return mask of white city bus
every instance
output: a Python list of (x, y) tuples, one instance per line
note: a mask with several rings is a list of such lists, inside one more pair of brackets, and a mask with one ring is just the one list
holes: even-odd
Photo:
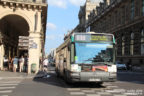
[(60, 76), (64, 77), (65, 80), (71, 82), (95, 82), (99, 83), (106, 82), (115, 81), (117, 76), (117, 70), (115, 62), (115, 39), (113, 35), (112, 34), (98, 33), (72, 33), (65, 41), (65, 42), (56, 49), (56, 72), (58, 76)]

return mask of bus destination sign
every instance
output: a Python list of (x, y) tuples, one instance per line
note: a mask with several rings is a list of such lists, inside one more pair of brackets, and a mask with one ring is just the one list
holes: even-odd
[(112, 35), (98, 34), (75, 34), (75, 41), (82, 42), (113, 42), (113, 36)]

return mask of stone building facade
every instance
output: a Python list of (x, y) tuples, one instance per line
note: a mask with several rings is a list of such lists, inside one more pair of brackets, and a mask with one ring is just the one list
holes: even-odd
[[(0, 69), (2, 70), (4, 66), (3, 65), (4, 56), (6, 56), (9, 58), (13, 58), (14, 56), (27, 55), (29, 59), (28, 60), (28, 68), (27, 72), (30, 73), (31, 73), (31, 66), (32, 64), (36, 64), (35, 68), (36, 70), (34, 71), (38, 72), (39, 68), (39, 61), (42, 56), (44, 49), (45, 38), (46, 32), (47, 11), (47, 5), (48, 7), (46, 0), (1, 0), (0, 3)], [(18, 44), (19, 46), (19, 37), (22, 36), (29, 38), (28, 39), (28, 47), (29, 48), (20, 50)]]
[(74, 30), (74, 31), (81, 32), (85, 32), (86, 23), (88, 22), (88, 16), (92, 10), (96, 8), (97, 5), (98, 7), (98, 3), (99, 4), (97, 0), (86, 0), (86, 1), (85, 5), (80, 7), (80, 10), (78, 15), (79, 19), (79, 23)]
[(144, 0), (104, 0), (104, 2), (101, 2), (99, 5), (101, 6), (97, 6), (96, 9), (91, 12), (88, 19), (88, 22), (86, 26), (87, 29), (90, 29), (90, 31), (94, 31), (100, 33), (110, 33), (114, 34), (117, 42), (117, 60), (121, 61), (127, 64), (132, 64), (132, 66), (144, 66)]

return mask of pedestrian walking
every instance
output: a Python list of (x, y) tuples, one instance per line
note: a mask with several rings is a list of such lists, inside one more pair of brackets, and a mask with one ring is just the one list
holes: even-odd
[(45, 59), (43, 62), (43, 71), (47, 72), (48, 64), (49, 63), (48, 59)]
[(8, 61), (9, 67), (9, 71), (12, 71), (13, 67), (12, 58), (10, 56)]
[(13, 59), (13, 72), (17, 72), (16, 71), (18, 67), (18, 57), (16, 55)]
[(21, 58), (19, 60), (19, 72), (22, 72), (23, 71), (24, 63), (24, 57), (22, 55)]

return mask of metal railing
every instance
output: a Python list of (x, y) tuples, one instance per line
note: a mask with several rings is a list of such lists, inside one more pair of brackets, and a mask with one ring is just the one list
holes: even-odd
[(8, 1), (19, 2), (32, 3), (42, 4), (43, 3), (47, 3), (47, 0), (0, 0), (3, 1)]

